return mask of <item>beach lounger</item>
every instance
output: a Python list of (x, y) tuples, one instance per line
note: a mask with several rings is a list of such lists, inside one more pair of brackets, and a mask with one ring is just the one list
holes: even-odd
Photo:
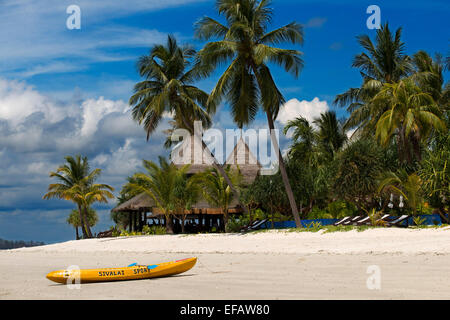
[(268, 221), (268, 219), (264, 219), (262, 220), (257, 220), (255, 221), (251, 224), (240, 229), (240, 232), (244, 233), (245, 232), (252, 231), (250, 230), (255, 230), (259, 229), (262, 225)]
[(379, 222), (383, 221), (387, 223), (389, 223), (389, 221), (391, 217), (391, 215), (387, 214), (383, 215), (380, 219), (376, 220), (376, 222)]
[(335, 226), (341, 225), (342, 224), (352, 218), (350, 216), (346, 216), (348, 217), (345, 217), (333, 224)]
[[(368, 216), (356, 222), (355, 224), (359, 226), (364, 225), (371, 225), (372, 223), (372, 221), (370, 217)], [(387, 222), (389, 221), (385, 221), (391, 216), (389, 214), (385, 214), (380, 218), (376, 220), (375, 225), (380, 222), (383, 221)]]
[(250, 228), (249, 226), (249, 230), (257, 230), (264, 224), (268, 221), (268, 219), (264, 219), (258, 222), (259, 223), (252, 225)]
[(402, 223), (402, 222), (406, 221), (406, 227), (408, 227), (408, 220), (410, 216), (408, 215), (402, 215), (402, 216), (392, 221), (386, 223), (388, 227), (395, 226), (400, 227)]
[(365, 217), (359, 220), (354, 222), (354, 225), (360, 226), (365, 225), (369, 225), (371, 224), (371, 220), (369, 216), (368, 216), (366, 217)]
[(242, 227), (240, 230), (242, 232), (244, 232), (248, 230), (253, 226), (259, 223), (260, 221), (261, 220), (256, 220), (247, 225)]
[(357, 216), (355, 217), (354, 217), (351, 219), (343, 223), (342, 225), (351, 225), (355, 223), (362, 218), (361, 216)]

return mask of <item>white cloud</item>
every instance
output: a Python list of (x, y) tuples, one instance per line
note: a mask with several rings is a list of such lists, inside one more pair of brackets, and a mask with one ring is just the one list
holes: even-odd
[[(31, 207), (50, 208), (55, 205), (61, 207), (61, 203), (40, 200), (52, 179), (48, 178), (48, 173), (64, 163), (64, 156), (80, 154), (87, 156), (91, 161), (91, 166), (103, 169), (101, 182), (110, 184), (119, 190), (126, 177), (136, 171), (140, 166), (142, 159), (156, 160), (157, 155), (164, 155), (165, 151), (162, 146), (164, 138), (162, 131), (167, 125), (167, 120), (162, 122), (160, 128), (151, 138), (149, 142), (146, 141), (144, 130), (132, 120), (129, 112), (123, 113), (128, 104), (120, 100), (109, 100), (102, 97), (83, 100), (81, 102), (65, 103), (58, 102), (41, 93), (24, 82), (11, 81), (0, 79), (0, 211), (5, 208), (26, 208)], [(64, 202), (65, 207), (71, 205)]]
[(119, 101), (105, 100), (103, 96), (98, 99), (90, 99), (82, 103), (83, 125), (80, 131), (81, 136), (85, 137), (90, 136), (96, 132), (99, 121), (107, 115), (114, 112), (118, 112), (122, 113), (128, 109), (128, 105), (119, 99)]
[(41, 74), (54, 73), (63, 73), (83, 70), (83, 67), (74, 64), (58, 62), (53, 63), (36, 65), (23, 71), (18, 71), (17, 74), (20, 77), (26, 78)]
[(199, 2), (204, 0), (131, 0), (127, 1), (117, 0), (110, 0), (107, 5), (102, 1), (80, 0), (76, 3), (81, 9), (81, 30), (68, 30), (65, 23), (69, 16), (66, 12), (66, 7), (73, 3), (68, 0), (47, 0), (44, 4), (37, 0), (22, 1), (12, 0), (6, 0), (0, 2), (0, 70), (4, 74), (15, 77), (29, 77), (44, 73), (58, 73), (75, 71), (85, 68), (91, 63), (132, 59), (137, 57), (116, 48), (147, 47), (155, 43), (160, 43), (166, 39), (166, 33), (153, 29), (132, 27), (124, 24), (113, 23), (117, 18), (129, 15), (144, 13), (183, 4)]
[(323, 113), (329, 110), (329, 107), (326, 101), (321, 101), (316, 96), (312, 101), (308, 101), (304, 100), (300, 101), (296, 99), (292, 99), (286, 102), (281, 109), (277, 118), (277, 121), (284, 125), (289, 121), (301, 116), (308, 120), (311, 124), (314, 119), (319, 117), (321, 113)]
[(0, 119), (8, 120), (11, 124), (15, 126), (21, 123), (32, 114), (40, 112), (44, 115), (47, 121), (52, 122), (60, 120), (63, 116), (59, 109), (54, 107), (50, 100), (42, 95), (30, 86), (23, 82), (11, 81), (0, 79)]

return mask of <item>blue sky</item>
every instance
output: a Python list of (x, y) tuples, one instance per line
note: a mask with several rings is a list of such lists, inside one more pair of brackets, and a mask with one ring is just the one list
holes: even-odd
[[(0, 238), (11, 239), (38, 240), (50, 242), (72, 239), (75, 232), (64, 222), (73, 205), (62, 201), (45, 201), (41, 199), (49, 183), (48, 173), (62, 163), (64, 155), (81, 153), (90, 157), (92, 165), (103, 169), (102, 181), (111, 184), (119, 190), (126, 177), (139, 169), (142, 158), (153, 159), (167, 152), (160, 146), (164, 138), (162, 130), (167, 127), (167, 120), (147, 144), (143, 130), (130, 120), (126, 102), (130, 95), (133, 84), (140, 80), (134, 68), (137, 57), (147, 53), (152, 44), (164, 42), (168, 34), (174, 34), (181, 43), (192, 43), (198, 50), (204, 44), (193, 38), (193, 22), (205, 15), (217, 18), (214, 8), (214, 1), (198, 0), (148, 0), (108, 1), (38, 0), (18, 1), (3, 0), (0, 4)], [(361, 51), (355, 37), (361, 34), (375, 35), (375, 30), (368, 30), (366, 8), (374, 3), (380, 7), (382, 23), (388, 21), (392, 30), (403, 26), (403, 38), (408, 55), (420, 50), (446, 54), (450, 51), (448, 39), (450, 5), (448, 1), (315, 1), (273, 0), (274, 13), (273, 28), (295, 21), (305, 25), (305, 44), (298, 49), (304, 52), (305, 67), (298, 80), (274, 66), (274, 76), (287, 101), (286, 110), (277, 123), (280, 128), (286, 119), (301, 114), (311, 118), (321, 111), (332, 109), (345, 116), (344, 109), (333, 107), (332, 102), (335, 95), (361, 83), (359, 72), (351, 67), (352, 57)], [(67, 8), (72, 3), (81, 8), (81, 30), (66, 29)], [(226, 105), (220, 108), (214, 120), (218, 128), (233, 128)], [(99, 207), (100, 222), (95, 231), (104, 230), (110, 226), (109, 211), (113, 203)], [(197, 85), (207, 91), (211, 90), (217, 78), (218, 72), (213, 77), (200, 81)], [(254, 123), (254, 127), (265, 127), (264, 119), (261, 114)], [(284, 148), (289, 142), (283, 138)]]

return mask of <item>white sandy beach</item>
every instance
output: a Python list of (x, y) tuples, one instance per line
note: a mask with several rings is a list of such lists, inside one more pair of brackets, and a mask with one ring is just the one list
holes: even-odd
[[(252, 234), (218, 234), (162, 236), (148, 236), (72, 241), (39, 247), (0, 251), (0, 299), (450, 299), (450, 227), (435, 229), (404, 229), (388, 228), (372, 229), (361, 232), (354, 231), (326, 233), (271, 231)], [(199, 260), (196, 266), (184, 274), (167, 278), (132, 281), (89, 284), (83, 284), (80, 290), (69, 290), (66, 286), (53, 283), (44, 277), (48, 272), (77, 264), (81, 268), (118, 267), (135, 262), (149, 264), (185, 258), (196, 255)], [(366, 283), (369, 276), (367, 267), (377, 265), (381, 273), (381, 290), (369, 290)]]

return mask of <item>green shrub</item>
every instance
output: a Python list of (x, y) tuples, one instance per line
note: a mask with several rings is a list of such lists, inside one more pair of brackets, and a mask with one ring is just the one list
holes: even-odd
[(257, 209), (252, 212), (252, 216), (253, 220), (262, 220), (268, 218), (268, 214), (262, 210), (261, 209)]
[(121, 230), (120, 230), (115, 226), (111, 226), (110, 230), (112, 231), (112, 237), (116, 237), (120, 236)]
[(128, 236), (131, 234), (129, 232), (125, 230), (121, 230), (120, 235), (119, 236), (123, 237), (124, 236)]
[(244, 216), (240, 216), (240, 217), (236, 219), (232, 219), (234, 218), (229, 219), (225, 229), (226, 232), (231, 233), (239, 232), (241, 228), (249, 224), (249, 218)]
[(332, 217), (336, 219), (340, 219), (347, 216), (351, 216), (355, 215), (358, 211), (355, 205), (345, 201), (338, 200), (328, 204), (327, 209), (327, 210)]
[(334, 217), (325, 209), (320, 209), (320, 208), (316, 206), (312, 208), (312, 210), (308, 213), (307, 218), (308, 219), (330, 219)]
[(150, 226), (146, 225), (143, 227), (142, 234), (145, 235), (162, 235), (166, 234), (166, 228), (163, 226)]
[(151, 234), (151, 230), (150, 226), (146, 225), (144, 226), (143, 226), (142, 230), (142, 234), (147, 235)]

